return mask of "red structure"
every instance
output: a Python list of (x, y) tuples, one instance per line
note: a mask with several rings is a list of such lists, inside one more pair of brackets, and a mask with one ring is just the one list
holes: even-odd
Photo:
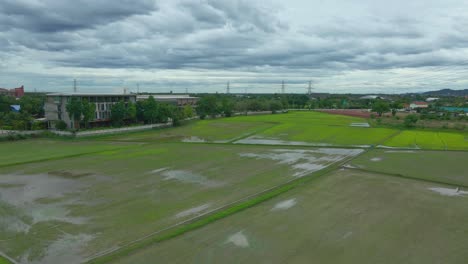
[(22, 85), (21, 87), (10, 89), (0, 88), (0, 95), (6, 95), (18, 98), (20, 98), (24, 96), (24, 86)]

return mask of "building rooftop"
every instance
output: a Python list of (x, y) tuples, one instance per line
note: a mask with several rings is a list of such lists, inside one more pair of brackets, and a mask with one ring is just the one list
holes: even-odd
[(423, 101), (415, 101), (410, 104), (421, 105), (428, 105), (428, 103)]
[(136, 96), (136, 94), (132, 94), (114, 93), (89, 93), (71, 92), (60, 92), (56, 93), (50, 93), (46, 95), (49, 96)]

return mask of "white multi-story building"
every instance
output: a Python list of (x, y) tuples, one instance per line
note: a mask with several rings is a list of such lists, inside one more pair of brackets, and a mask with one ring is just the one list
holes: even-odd
[(67, 103), (73, 98), (77, 98), (79, 100), (86, 100), (91, 103), (95, 104), (96, 107), (94, 119), (90, 122), (97, 123), (109, 123), (110, 121), (112, 105), (120, 101), (136, 103), (136, 94), (117, 94), (103, 93), (99, 94), (87, 93), (52, 93), (46, 95), (46, 99), (44, 107), (45, 113), (45, 117), (48, 123), (49, 128), (55, 128), (55, 123), (60, 120), (63, 120), (69, 128), (75, 128), (76, 124), (71, 120), (66, 108)]

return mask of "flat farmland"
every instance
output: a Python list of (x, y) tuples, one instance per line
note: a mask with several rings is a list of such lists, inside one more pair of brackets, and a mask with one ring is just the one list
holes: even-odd
[(425, 130), (402, 130), (377, 127), (353, 127), (351, 123), (366, 123), (367, 119), (308, 111), (298, 111), (281, 114), (249, 116), (191, 121), (181, 127), (78, 139), (34, 139), (0, 144), (0, 262), (37, 263), (146, 263), (156, 261), (166, 263), (464, 263), (467, 257), (468, 214), (465, 209), (468, 204), (468, 176), (466, 168), (465, 134)]
[(285, 114), (272, 115), (268, 116), (260, 116), (238, 117), (242, 120), (250, 120), (254, 119), (263, 120), (267, 119), (278, 124), (270, 128), (263, 130), (256, 134), (238, 141), (235, 143), (256, 144), (281, 144), (329, 146), (367, 146), (378, 144), (385, 141), (390, 137), (398, 132), (398, 130), (386, 128), (374, 128), (352, 127), (352, 123), (367, 123), (366, 119), (362, 118), (324, 113), (320, 112), (299, 111)]
[(383, 145), (391, 147), (413, 148), (416, 149), (436, 149), (461, 150), (468, 150), (468, 133), (456, 132), (444, 132), (432, 131), (410, 130), (406, 130), (397, 135), (386, 142)]
[(229, 141), (234, 140), (239, 137), (247, 136), (270, 127), (274, 125), (275, 123), (271, 121), (251, 120), (243, 120), (236, 117), (231, 118), (215, 119), (207, 120), (191, 121), (187, 124), (179, 127), (131, 133), (120, 135), (108, 136), (100, 137), (100, 139), (111, 141), (151, 142), (159, 141), (160, 142), (166, 141), (175, 142), (212, 142), (225, 143)]
[(309, 175), (343, 159), (360, 154), (360, 149), (321, 149), (283, 148), (264, 146), (253, 146), (168, 143), (143, 145), (138, 147), (104, 151), (97, 154), (5, 167), (0, 170), (0, 210), (3, 216), (0, 222), (0, 247), (2, 252), (22, 263), (75, 263), (83, 261), (99, 253), (117, 248), (149, 234), (287, 181)]
[(430, 190), (438, 185), (376, 174), (357, 172), (350, 170), (342, 170), (321, 178), (260, 205), (172, 240), (165, 241), (121, 259), (116, 263), (141, 263), (149, 259), (157, 259), (164, 263), (347, 263), (465, 263), (468, 253), (466, 241), (468, 226), (464, 220), (468, 215), (465, 209), (468, 204), (468, 197), (456, 196), (445, 196)]
[(347, 124), (337, 125), (319, 125), (304, 123), (295, 124), (289, 123), (275, 126), (251, 137), (238, 141), (242, 143), (247, 143), (251, 142), (255, 143), (261, 140), (274, 144), (275, 140), (279, 142), (290, 142), (298, 144), (310, 145), (351, 146), (364, 146), (366, 147), (377, 144), (384, 141), (389, 137), (396, 133), (396, 131), (392, 129), (382, 128), (373, 128), (351, 127)]
[(467, 216), (468, 196), (448, 196), (436, 192), (434, 188), (452, 188), (448, 186), (413, 180), (345, 169), (316, 179), (287, 193), (254, 207), (179, 237), (140, 250), (129, 256), (120, 259), (117, 263), (141, 263), (154, 258), (163, 263), (416, 263), (465, 263), (468, 256), (468, 246), (466, 239), (468, 232)]
[(468, 169), (467, 171), (468, 152), (460, 151), (437, 151), (403, 150), (384, 150), (380, 149), (368, 152), (355, 159), (351, 162), (351, 166), (365, 170), (393, 174), (405, 177), (415, 178), (424, 180), (433, 181), (462, 186), (468, 186)]
[(108, 150), (130, 147), (130, 145), (123, 143), (111, 143), (87, 141), (67, 140), (57, 140), (37, 139), (35, 140), (26, 140), (15, 142), (4, 142), (0, 143), (0, 167), (14, 164), (52, 159), (64, 158), (76, 155), (84, 155), (84, 154), (100, 152)]

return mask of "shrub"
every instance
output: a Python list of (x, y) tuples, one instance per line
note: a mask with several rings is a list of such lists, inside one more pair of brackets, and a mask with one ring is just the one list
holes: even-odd
[(404, 125), (407, 127), (413, 127), (415, 125), (419, 118), (416, 114), (410, 114), (406, 116), (404, 120)]
[(55, 123), (55, 128), (58, 130), (65, 130), (67, 128), (67, 124), (62, 120), (60, 120)]

